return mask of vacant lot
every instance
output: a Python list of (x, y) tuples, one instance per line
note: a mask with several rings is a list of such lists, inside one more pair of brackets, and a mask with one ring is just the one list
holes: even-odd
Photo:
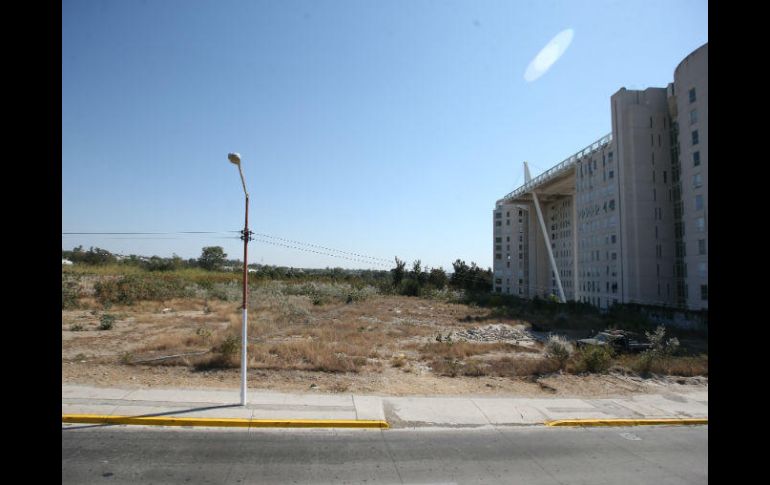
[[(256, 283), (250, 292), (248, 353), (249, 361), (249, 387), (289, 391), (351, 392), (396, 395), (423, 394), (485, 394), (514, 393), (520, 395), (609, 395), (660, 390), (662, 386), (707, 386), (707, 358), (701, 355), (654, 362), (648, 371), (678, 374), (674, 377), (640, 378), (635, 371), (639, 356), (617, 356), (593, 373), (582, 372), (587, 357), (577, 352), (561, 365), (544, 351), (545, 335), (532, 331), (528, 320), (494, 317), (490, 310), (453, 302), (448, 298), (423, 298), (383, 295), (376, 288), (338, 283), (294, 283), (271, 281)], [(144, 299), (155, 286), (142, 281), (142, 294), (99, 282), (116, 282), (116, 277), (101, 275), (66, 280), (74, 298), (62, 312), (62, 382), (129, 386), (238, 387), (241, 325), (240, 290), (238, 282), (223, 280), (198, 286), (181, 284), (153, 290), (167, 292), (162, 299)], [(131, 300), (120, 296), (128, 293), (139, 296)]]

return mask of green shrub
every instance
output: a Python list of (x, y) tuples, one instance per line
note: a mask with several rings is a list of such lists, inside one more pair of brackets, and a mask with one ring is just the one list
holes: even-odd
[(116, 318), (114, 315), (108, 314), (103, 314), (100, 320), (99, 330), (110, 330), (113, 328)]
[(658, 326), (655, 331), (645, 333), (652, 346), (640, 354), (633, 366), (634, 370), (642, 375), (646, 375), (650, 373), (654, 370), (667, 369), (667, 364), (670, 358), (677, 354), (680, 347), (679, 340), (675, 337), (667, 339), (665, 337), (666, 330), (664, 326)]
[(159, 301), (187, 296), (186, 285), (184, 280), (171, 274), (130, 274), (117, 279), (112, 279), (98, 282), (94, 285), (95, 295), (99, 302), (105, 304), (112, 304), (116, 303), (130, 305), (137, 301), (144, 300), (155, 300)]
[(215, 350), (225, 358), (230, 358), (235, 356), (239, 352), (240, 344), (240, 338), (234, 335), (228, 335)]
[(582, 349), (577, 355), (577, 370), (581, 372), (602, 373), (609, 369), (612, 362), (613, 352), (611, 347), (607, 346), (589, 346)]
[(72, 332), (79, 331), (83, 331), (84, 329), (83, 325), (78, 323), (79, 324), (74, 324), (70, 327), (70, 331), (74, 331)]
[(73, 281), (62, 281), (62, 309), (73, 309), (78, 307), (79, 290), (79, 286), (77, 282)]
[(546, 357), (554, 360), (558, 363), (560, 368), (563, 368), (573, 353), (573, 347), (566, 338), (556, 335), (551, 335), (546, 343), (544, 351)]

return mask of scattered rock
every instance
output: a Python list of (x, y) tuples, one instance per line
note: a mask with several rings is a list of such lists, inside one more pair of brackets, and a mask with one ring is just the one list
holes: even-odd
[(453, 340), (460, 340), (486, 342), (505, 341), (512, 341), (516, 343), (533, 343), (537, 338), (530, 332), (523, 328), (515, 327), (505, 324), (491, 324), (486, 326), (468, 329), (463, 331), (452, 332), (449, 336)]

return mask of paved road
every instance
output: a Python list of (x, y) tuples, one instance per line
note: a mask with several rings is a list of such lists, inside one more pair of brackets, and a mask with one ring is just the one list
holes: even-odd
[(284, 430), (161, 429), (140, 427), (80, 426), (62, 430), (62, 484), (102, 483), (236, 484), (259, 483), (424, 483), (589, 484), (703, 484), (708, 482), (708, 426), (608, 428), (495, 427), (458, 429), (439, 428), (376, 430)]

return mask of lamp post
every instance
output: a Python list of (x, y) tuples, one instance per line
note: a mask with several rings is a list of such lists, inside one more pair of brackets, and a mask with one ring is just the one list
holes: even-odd
[(244, 242), (243, 290), (242, 323), (241, 373), (241, 405), (246, 407), (247, 397), (247, 299), (248, 277), (247, 246), (251, 233), (248, 228), (248, 218), (249, 196), (246, 187), (241, 165), (240, 155), (237, 153), (229, 153), (228, 158), (230, 162), (238, 166), (245, 196), (245, 224), (241, 238)]

